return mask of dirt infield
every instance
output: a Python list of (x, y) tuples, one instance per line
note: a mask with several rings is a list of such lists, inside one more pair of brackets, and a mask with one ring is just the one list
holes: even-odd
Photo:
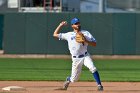
[[(103, 82), (104, 90), (103, 92), (98, 92), (97, 90), (96, 83), (94, 82), (79, 82), (71, 83), (68, 89), (69, 90), (55, 90), (59, 88), (63, 85), (63, 82), (55, 81), (0, 81), (0, 89), (1, 87), (0, 93), (140, 93), (140, 82)], [(2, 89), (3, 87), (7, 87), (8, 86), (20, 86), (26, 88), (26, 90), (18, 91), (20, 90), (16, 91), (3, 91)]]

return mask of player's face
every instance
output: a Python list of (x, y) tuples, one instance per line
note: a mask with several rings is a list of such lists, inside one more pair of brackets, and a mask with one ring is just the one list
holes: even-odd
[(73, 23), (72, 28), (76, 30), (80, 30), (81, 28), (80, 22), (78, 22), (74, 24)]

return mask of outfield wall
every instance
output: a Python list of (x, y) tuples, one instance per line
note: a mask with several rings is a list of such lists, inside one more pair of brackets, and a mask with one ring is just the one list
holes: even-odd
[(59, 23), (63, 20), (64, 20), (68, 21), (69, 25), (63, 28), (62, 32), (72, 31), (71, 27), (70, 26), (70, 21), (73, 17), (77, 17), (80, 18), (81, 22), (82, 28), (88, 30), (93, 34), (97, 41), (97, 47), (93, 48), (89, 46), (89, 51), (91, 54), (98, 55), (139, 55), (140, 53), (140, 14), (130, 13), (108, 13), (103, 14), (101, 13), (5, 13), (4, 16), (4, 32), (3, 45), (3, 49), (5, 54), (69, 54), (69, 52), (67, 46), (67, 42), (60, 41), (52, 37), (53, 33), (53, 32)]
[(0, 14), (0, 50), (2, 50), (2, 47), (3, 43), (2, 45), (3, 41), (2, 43), (3, 39), (3, 34), (4, 22), (4, 15), (2, 14)]

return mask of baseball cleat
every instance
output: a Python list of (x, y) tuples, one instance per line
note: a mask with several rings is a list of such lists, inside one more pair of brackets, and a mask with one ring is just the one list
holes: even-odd
[(68, 90), (67, 89), (70, 83), (69, 81), (65, 81), (63, 87), (64, 90)]
[(66, 80), (63, 85), (63, 89), (66, 90), (67, 90), (68, 87), (70, 83), (70, 77), (67, 77)]
[(102, 85), (98, 85), (98, 91), (103, 91), (103, 86)]

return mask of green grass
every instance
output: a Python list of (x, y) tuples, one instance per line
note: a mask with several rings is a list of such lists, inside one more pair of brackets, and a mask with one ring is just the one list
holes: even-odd
[[(30, 59), (6, 58), (0, 58), (0, 80), (65, 80), (66, 77), (70, 75), (71, 71), (71, 60), (59, 59)], [(98, 70), (102, 81), (140, 81), (140, 60), (95, 60), (95, 62), (94, 63)], [(87, 68), (83, 66), (83, 69), (80, 77), (80, 81), (89, 81), (93, 80), (92, 74), (91, 74)]]

